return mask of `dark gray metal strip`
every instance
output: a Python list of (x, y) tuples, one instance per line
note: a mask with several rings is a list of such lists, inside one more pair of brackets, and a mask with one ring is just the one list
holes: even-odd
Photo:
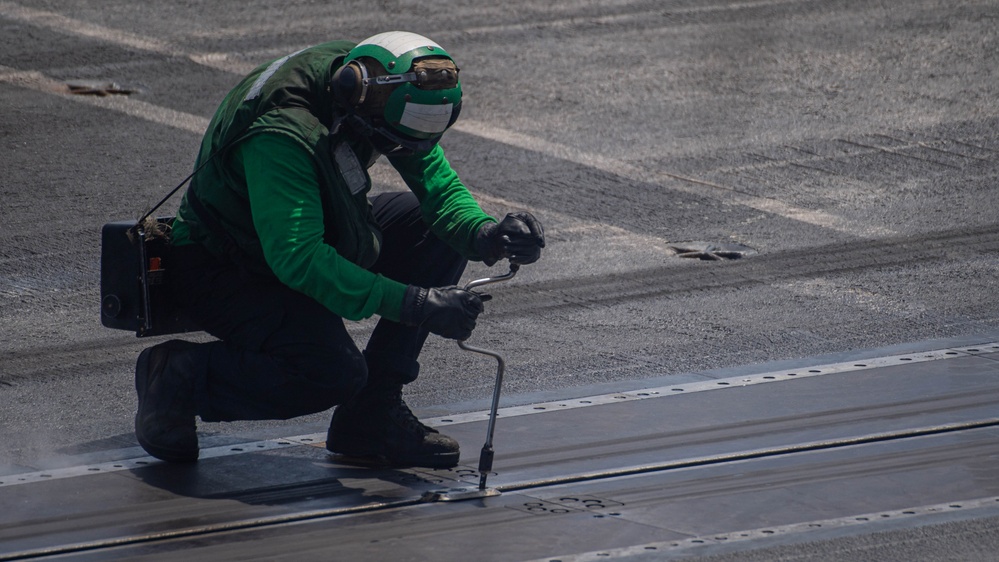
[[(972, 422), (948, 424), (901, 431), (880, 433), (837, 440), (819, 441), (788, 446), (752, 450), (729, 454), (691, 458), (664, 463), (644, 465), (599, 472), (577, 474), (548, 479), (506, 484), (494, 488), (500, 492), (512, 492), (574, 483), (640, 475), (655, 472), (710, 465), (865, 444), (988, 427), (999, 427), (999, 418)], [(306, 511), (196, 527), (96, 541), (55, 546), (48, 548), (0, 555), (0, 561), (28, 559), (71, 553), (93, 551), (109, 548), (241, 530), (267, 527), (405, 507), (442, 501), (439, 496), (447, 494), (447, 489), (416, 497), (389, 502), (378, 502), (357, 506)], [(478, 499), (497, 494), (467, 493), (469, 499)]]
[[(966, 357), (999, 352), (999, 342), (989, 342), (976, 345), (903, 354), (755, 374), (743, 376), (656, 387), (625, 392), (604, 394), (572, 399), (501, 408), (498, 413), (499, 418), (541, 414), (622, 402), (683, 395), (693, 393), (742, 387), (895, 366)], [(134, 469), (149, 464), (162, 462), (152, 457), (145, 456), (135, 458), (19, 474), (0, 476), (0, 487), (35, 483), (57, 479)], [(204, 459), (263, 451), (292, 446), (322, 444), (325, 440), (325, 432), (202, 449), (200, 458)], [(458, 424), (488, 421), (490, 411), (473, 412), (425, 419), (424, 423), (433, 427), (444, 427)]]
[(638, 558), (643, 559), (667, 559), (676, 556), (691, 556), (691, 550), (734, 543), (788, 536), (853, 527), (879, 522), (924, 518), (943, 514), (980, 509), (999, 510), (999, 495), (976, 499), (966, 500), (894, 510), (854, 515), (838, 518), (803, 522), (780, 526), (767, 527), (692, 537), (681, 540), (654, 542), (618, 548), (547, 557), (527, 562), (593, 562), (617, 559)]

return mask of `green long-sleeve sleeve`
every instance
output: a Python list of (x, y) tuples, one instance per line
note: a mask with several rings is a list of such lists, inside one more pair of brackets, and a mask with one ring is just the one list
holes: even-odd
[(347, 319), (357, 320), (377, 314), (391, 320), (399, 320), (406, 285), (363, 269), (338, 254), (335, 249), (324, 241), (324, 225), (318, 175), (312, 158), (296, 141), (285, 134), (255, 134), (239, 144), (234, 153), (234, 166), (244, 171), (253, 221), (267, 264), (282, 283), (313, 298), (333, 312)]
[(421, 210), (424, 220), (433, 233), (467, 258), (475, 260), (481, 260), (474, 247), (475, 234), (485, 222), (496, 222), (496, 219), (483, 212), (447, 160), (441, 147), (437, 145), (427, 154), (393, 158), (389, 161), (421, 203)]

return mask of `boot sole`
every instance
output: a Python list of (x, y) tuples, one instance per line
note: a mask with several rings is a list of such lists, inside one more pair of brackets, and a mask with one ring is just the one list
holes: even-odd
[(136, 419), (136, 434), (137, 440), (141, 447), (150, 455), (158, 459), (169, 462), (178, 463), (188, 463), (197, 461), (199, 457), (199, 451), (182, 451), (162, 448), (152, 444), (143, 437), (140, 431), (138, 423), (138, 419)]
[(332, 461), (341, 464), (369, 468), (420, 468), (443, 469), (453, 468), (458, 465), (460, 453), (448, 453), (411, 459), (390, 459), (382, 455), (356, 455), (330, 451)]

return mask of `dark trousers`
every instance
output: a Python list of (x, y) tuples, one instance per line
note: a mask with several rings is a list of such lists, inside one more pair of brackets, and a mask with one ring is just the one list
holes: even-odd
[[(217, 259), (198, 244), (173, 248), (171, 277), (179, 307), (203, 329), (219, 339), (188, 350), (202, 368), (195, 375), (197, 412), (204, 421), (283, 419), (323, 411), (350, 399), (368, 384), (404, 384), (415, 379), (419, 370), (417, 358), (429, 332), (424, 329), (405, 326), (382, 318), (377, 323), (362, 354), (347, 332), (342, 319), (311, 298), (286, 287), (275, 279), (249, 274), (228, 260)], [(372, 198), (373, 212), (383, 234), (381, 253), (371, 271), (403, 283), (427, 287), (456, 285), (468, 262), (430, 232), (423, 223), (416, 198), (410, 193), (387, 193)]]

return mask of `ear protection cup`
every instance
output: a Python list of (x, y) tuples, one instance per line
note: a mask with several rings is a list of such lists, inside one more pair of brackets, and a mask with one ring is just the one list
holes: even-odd
[(335, 99), (341, 104), (348, 108), (355, 108), (364, 102), (367, 89), (366, 80), (368, 76), (366, 66), (356, 61), (352, 61), (338, 68), (331, 80), (331, 89)]

